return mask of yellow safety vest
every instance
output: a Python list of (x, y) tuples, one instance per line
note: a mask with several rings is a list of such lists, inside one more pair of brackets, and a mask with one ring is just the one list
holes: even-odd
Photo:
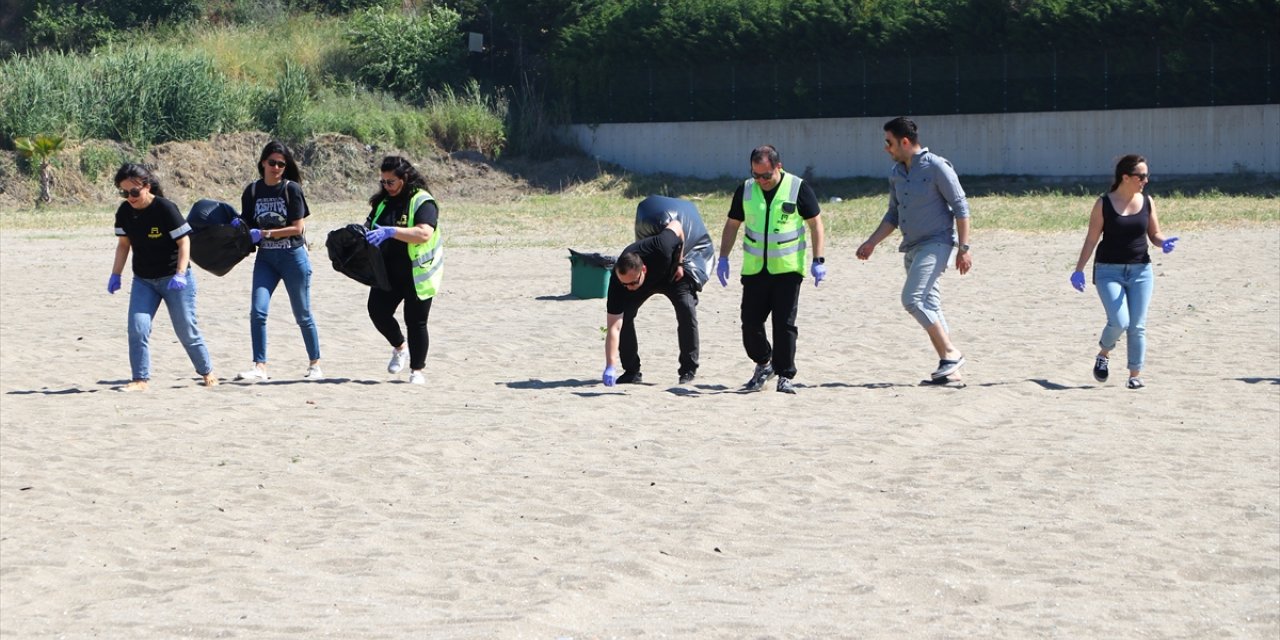
[[(441, 243), (441, 231), (438, 224), (430, 238), (426, 243), (408, 243), (407, 248), (411, 266), (416, 295), (421, 300), (432, 298), (439, 290), (442, 279), (444, 267), (443, 247)], [(415, 224), (414, 219), (417, 208), (425, 201), (435, 201), (432, 195), (424, 190), (417, 190), (411, 198), (408, 206), (406, 227), (412, 228)], [(373, 216), (374, 221), (379, 219), (387, 200), (382, 200)], [(375, 221), (372, 226), (376, 229), (377, 225)]]
[(797, 201), (802, 179), (784, 171), (770, 206), (766, 207), (763, 191), (754, 179), (745, 180), (743, 192), (743, 204), (745, 228), (743, 243), (744, 256), (742, 271), (743, 275), (754, 275), (766, 269), (771, 274), (795, 273), (804, 274), (807, 251), (805, 222), (799, 212)]

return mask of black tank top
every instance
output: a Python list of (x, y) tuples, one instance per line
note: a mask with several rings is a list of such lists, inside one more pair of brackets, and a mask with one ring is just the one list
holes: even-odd
[(1102, 237), (1097, 247), (1094, 263), (1121, 264), (1150, 263), (1147, 234), (1150, 216), (1150, 200), (1144, 193), (1142, 208), (1136, 213), (1125, 216), (1120, 215), (1114, 208), (1108, 195), (1101, 196), (1104, 222)]

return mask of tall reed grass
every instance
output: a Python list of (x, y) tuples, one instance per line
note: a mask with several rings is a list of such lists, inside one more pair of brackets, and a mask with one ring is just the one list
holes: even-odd
[(447, 151), (474, 149), (492, 158), (499, 156), (506, 143), (505, 123), (508, 111), (508, 100), (499, 93), (485, 95), (475, 80), (471, 80), (465, 86), (461, 95), (447, 86), (438, 91), (430, 91), (425, 109), (433, 137)]
[(213, 133), (241, 128), (249, 122), (249, 106), (242, 92), (237, 92), (204, 54), (148, 45), (104, 48), (91, 57), (49, 52), (0, 62), (0, 134), (4, 140), (43, 133), (54, 133), (80, 138), (110, 138), (141, 146), (164, 141), (203, 138)]

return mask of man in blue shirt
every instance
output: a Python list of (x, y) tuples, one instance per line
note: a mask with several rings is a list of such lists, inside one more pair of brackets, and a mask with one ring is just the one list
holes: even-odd
[(967, 200), (951, 163), (919, 145), (917, 125), (910, 119), (899, 117), (885, 123), (885, 149), (895, 162), (890, 175), (890, 192), (888, 209), (879, 226), (857, 250), (857, 258), (868, 260), (877, 245), (899, 228), (903, 233), (899, 251), (903, 253), (907, 277), (901, 296), (903, 307), (924, 327), (940, 359), (938, 367), (931, 375), (931, 382), (942, 384), (958, 380), (957, 373), (966, 359), (950, 340), (948, 327), (941, 309), (941, 297), (938, 280), (947, 267), (952, 251), (956, 250), (955, 265), (960, 274), (966, 274), (972, 266), (969, 238), (969, 213)]

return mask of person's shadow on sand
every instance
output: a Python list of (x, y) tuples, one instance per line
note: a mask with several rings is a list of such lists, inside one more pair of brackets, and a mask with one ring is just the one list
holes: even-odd
[(570, 379), (556, 380), (528, 379), (530, 380), (512, 381), (504, 383), (499, 382), (494, 384), (505, 384), (508, 388), (521, 390), (538, 389), (566, 388), (590, 386), (602, 384), (599, 380)]

